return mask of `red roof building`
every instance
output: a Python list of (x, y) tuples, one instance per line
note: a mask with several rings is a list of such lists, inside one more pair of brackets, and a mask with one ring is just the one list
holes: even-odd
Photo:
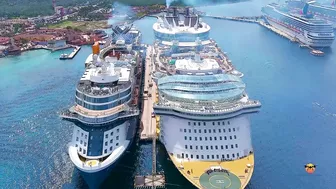
[(10, 38), (8, 37), (0, 37), (0, 45), (6, 45), (10, 43)]

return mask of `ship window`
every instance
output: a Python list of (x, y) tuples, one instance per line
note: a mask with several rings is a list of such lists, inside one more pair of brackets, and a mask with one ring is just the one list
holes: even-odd
[(224, 128), (223, 130), (224, 134), (226, 132)]
[(210, 141), (212, 141), (212, 137), (209, 137)]
[(234, 139), (238, 138), (236, 136), (236, 135), (234, 135)]
[(193, 159), (193, 154), (191, 154), (191, 159)]
[(81, 146), (79, 151), (82, 152), (82, 149)]
[(222, 125), (225, 125), (225, 122), (223, 120)]
[(206, 146), (206, 150), (208, 150), (208, 146)]
[(223, 145), (221, 145), (221, 149), (223, 149)]
[(230, 140), (232, 140), (232, 136), (230, 136)]
[(203, 122), (203, 125), (206, 126), (206, 122)]
[(221, 129), (218, 129), (218, 132), (221, 133)]
[(189, 140), (192, 140), (192, 137), (189, 137)]
[(199, 159), (199, 155), (196, 155), (196, 158)]
[(119, 132), (119, 128), (118, 127), (117, 132)]
[(225, 155), (223, 153), (222, 155), (222, 159), (225, 159)]
[(215, 125), (215, 122), (212, 122), (213, 125)]
[(237, 157), (239, 158), (239, 153), (237, 153)]
[(229, 158), (229, 154), (227, 154), (227, 158)]
[(88, 145), (86, 144), (88, 143), (84, 142), (84, 146)]
[(187, 132), (185, 128), (184, 131), (185, 132)]
[(187, 145), (185, 145), (185, 149), (188, 149)]
[(220, 125), (220, 122), (218, 122), (218, 125)]
[(198, 122), (198, 126), (202, 125), (200, 124), (202, 123)]
[(85, 136), (83, 135), (85, 134), (81, 133), (81, 137)]
[(222, 136), (220, 136), (220, 140), (222, 140)]
[(204, 133), (207, 133), (206, 130), (207, 129), (204, 129)]
[(195, 141), (197, 141), (197, 137), (195, 137)]
[(214, 136), (214, 140), (217, 140), (216, 136), (215, 138)]
[(93, 136), (91, 136), (90, 139), (91, 141), (93, 138)]
[(229, 127), (229, 132), (231, 132), (231, 129)]
[(80, 140), (80, 144), (83, 144), (83, 142), (84, 141)]
[(189, 133), (191, 133), (191, 129), (189, 129)]
[(201, 155), (201, 159), (204, 159), (204, 155)]
[(227, 140), (227, 138), (228, 137), (224, 136), (224, 140)]
[(83, 153), (84, 154), (86, 154), (86, 150), (84, 148)]
[(107, 135), (106, 133), (105, 138), (108, 138), (108, 134)]
[(210, 157), (211, 156), (207, 155), (207, 159), (210, 159)]
[(119, 136), (116, 136), (116, 140), (119, 140)]
[(228, 145), (225, 145), (225, 148), (228, 149)]
[(213, 129), (213, 132), (216, 133), (216, 131), (217, 130)]
[(188, 125), (191, 125), (190, 121), (189, 123), (188, 121)]
[(210, 146), (210, 149), (213, 150), (213, 146)]
[(112, 140), (111, 138), (110, 143), (113, 143), (113, 139)]
[(186, 158), (188, 158), (188, 154), (186, 154)]
[(219, 159), (219, 155), (216, 155), (217, 159)]
[(113, 148), (113, 147), (111, 145), (110, 150), (111, 152)]
[(193, 122), (193, 125), (196, 126), (196, 122)]
[(87, 135), (85, 135), (85, 139), (87, 139)]
[(214, 155), (212, 155), (212, 159), (215, 159)]
[(235, 154), (232, 154), (232, 157), (235, 158)]
[(180, 132), (182, 132), (183, 131), (180, 127)]
[(200, 146), (200, 149), (203, 150), (203, 146)]
[(192, 149), (192, 145), (190, 145), (190, 149)]
[(235, 132), (235, 128), (233, 128), (233, 132)]
[(75, 147), (78, 147), (78, 144), (76, 144)]
[(194, 129), (194, 133), (197, 133), (197, 131), (198, 130)]
[(105, 146), (109, 145), (108, 144), (108, 142), (105, 142)]
[(238, 148), (238, 144), (235, 144), (235, 147)]
[(113, 136), (113, 132), (111, 132), (111, 136)]
[(215, 147), (216, 151), (218, 148), (217, 144)]
[(228, 125), (230, 125), (230, 121), (228, 121)]
[(118, 144), (120, 143), (116, 143), (116, 146), (120, 145)]
[(79, 139), (80, 138), (76, 137), (76, 141), (79, 141)]
[(206, 142), (207, 141), (207, 137), (205, 137)]
[(199, 129), (199, 133), (201, 133), (201, 129)]
[(234, 147), (232, 144), (231, 146), (232, 150)]
[(202, 137), (200, 137), (200, 141), (202, 141)]
[(209, 133), (211, 133), (211, 129), (209, 129)]
[(79, 133), (79, 130), (77, 130), (77, 133)]
[(104, 151), (105, 155), (107, 153), (107, 149), (105, 149)]
[(197, 145), (195, 146), (196, 150), (198, 150), (198, 146)]
[(184, 153), (182, 153), (182, 158), (184, 158)]
[(184, 139), (187, 140), (187, 136), (185, 136)]

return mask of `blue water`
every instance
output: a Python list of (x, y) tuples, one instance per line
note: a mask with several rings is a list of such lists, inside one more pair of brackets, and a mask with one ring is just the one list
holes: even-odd
[[(255, 154), (255, 172), (247, 189), (314, 189), (318, 188), (334, 189), (336, 185), (334, 158), (336, 154), (334, 144), (336, 138), (336, 43), (327, 51), (325, 57), (314, 57), (306, 50), (258, 25), (210, 19), (204, 19), (212, 27), (211, 35), (228, 54), (236, 68), (245, 74), (244, 78), (250, 98), (260, 100), (263, 106), (261, 112), (251, 116), (252, 138)], [(73, 104), (75, 86), (84, 71), (84, 61), (92, 48), (84, 46), (73, 60), (62, 61), (57, 58), (64, 52), (50, 52), (42, 50), (26, 52), (19, 56), (0, 59), (0, 188), (86, 188), (85, 184), (72, 164), (66, 153), (67, 149), (66, 145), (71, 140), (72, 124), (61, 120), (58, 116), (59, 112)], [(104, 184), (104, 188), (133, 188), (133, 175), (138, 174), (148, 174), (151, 170), (151, 144), (135, 144), (133, 147)], [(158, 170), (164, 171), (168, 183), (167, 188), (193, 189), (190, 183), (183, 178), (168, 159), (163, 148), (158, 146)], [(261, 2), (248, 2), (218, 6), (209, 6), (204, 9), (217, 15), (259, 15)], [(145, 18), (135, 23), (142, 32), (144, 43), (151, 44), (153, 40), (152, 25), (156, 20), (152, 18)], [(310, 162), (317, 165), (316, 171), (312, 176), (304, 172), (304, 165)]]

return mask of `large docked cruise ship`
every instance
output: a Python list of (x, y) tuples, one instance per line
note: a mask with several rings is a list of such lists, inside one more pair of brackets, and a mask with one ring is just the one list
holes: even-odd
[(68, 152), (71, 160), (80, 172), (82, 176), (90, 188), (98, 188), (109, 174), (118, 160), (126, 151), (132, 142), (136, 132), (136, 128), (139, 112), (137, 105), (141, 75), (140, 56), (137, 51), (132, 50), (132, 41), (126, 42), (125, 37), (133, 36), (133, 41), (137, 41), (141, 34), (130, 26), (122, 28), (117, 26), (114, 29), (119, 35), (114, 36), (113, 41), (117, 42), (109, 45), (100, 51), (98, 42), (93, 47), (93, 53), (89, 55), (85, 63), (85, 71), (76, 88), (75, 105), (61, 115), (67, 120), (75, 123), (73, 131), (72, 141), (69, 144)]
[(314, 1), (309, 1), (297, 0), (289, 0), (291, 1), (287, 1), (287, 7), (294, 10), (298, 11), (298, 12), (302, 10), (304, 6), (308, 5), (308, 13), (310, 13), (314, 15), (315, 17), (323, 19), (327, 21), (332, 24), (334, 29), (336, 28), (336, 13), (335, 0), (332, 1), (332, 6), (322, 5), (323, 4), (318, 4)]
[(198, 188), (208, 189), (217, 188), (240, 189), (245, 188), (251, 178), (254, 168), (254, 154), (251, 139), (249, 115), (258, 111), (261, 105), (259, 101), (250, 100), (245, 90), (245, 85), (241, 79), (242, 74), (233, 68), (231, 62), (226, 55), (217, 45), (215, 41), (209, 38), (210, 27), (187, 7), (183, 16), (176, 13), (176, 8), (172, 11), (159, 19), (153, 26), (156, 38), (156, 42), (154, 46), (154, 70), (152, 76), (158, 88), (156, 103), (154, 105), (154, 112), (159, 122), (159, 139), (164, 146), (171, 160), (182, 175)]
[(326, 21), (316, 18), (311, 14), (307, 12), (309, 6), (305, 6), (301, 14), (290, 12), (287, 7), (281, 6), (275, 3), (272, 3), (262, 8), (263, 15), (265, 19), (269, 22), (269, 24), (278, 29), (297, 39), (303, 43), (312, 47), (330, 47), (332, 44), (335, 38), (332, 25)]

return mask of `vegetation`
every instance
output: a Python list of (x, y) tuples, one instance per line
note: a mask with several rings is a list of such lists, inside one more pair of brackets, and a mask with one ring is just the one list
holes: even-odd
[(73, 29), (76, 31), (82, 31), (84, 32), (93, 30), (99, 28), (103, 28), (107, 27), (107, 22), (105, 21), (92, 22), (86, 21), (80, 21), (82, 22), (74, 21), (63, 21), (56, 24), (49, 25), (48, 28), (54, 29), (57, 28), (69, 29)]

